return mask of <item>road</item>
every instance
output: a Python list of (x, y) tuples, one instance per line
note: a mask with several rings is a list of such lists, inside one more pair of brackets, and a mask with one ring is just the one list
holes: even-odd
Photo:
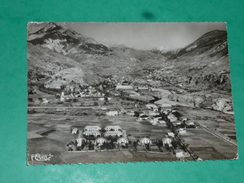
[(228, 143), (237, 147), (237, 143), (232, 140), (229, 138), (220, 133), (217, 132), (210, 129), (204, 125), (200, 124), (196, 122), (196, 124), (200, 126), (202, 128), (209, 133), (210, 133), (215, 136)]

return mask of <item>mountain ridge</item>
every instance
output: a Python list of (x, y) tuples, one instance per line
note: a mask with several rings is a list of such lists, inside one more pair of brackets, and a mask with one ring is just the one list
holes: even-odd
[(36, 78), (37, 72), (41, 72), (49, 83), (53, 78), (52, 76), (64, 69), (68, 69), (77, 67), (79, 71), (83, 73), (79, 75), (81, 82), (78, 84), (94, 84), (102, 81), (104, 77), (111, 75), (117, 76), (121, 78), (134, 79), (147, 79), (151, 75), (153, 79), (165, 80), (175, 85), (180, 84), (185, 87), (192, 88), (207, 89), (216, 85), (218, 89), (223, 89), (230, 90), (229, 69), (228, 60), (227, 36), (226, 31), (215, 30), (208, 32), (192, 43), (181, 49), (171, 51), (164, 53), (157, 52), (156, 50), (139, 50), (127, 47), (123, 45), (108, 47), (91, 38), (79, 34), (74, 31), (54, 23), (37, 24), (37, 29), (32, 27), (28, 32), (28, 60), (30, 78)]
[(187, 88), (192, 88), (201, 90), (216, 87), (217, 89), (229, 91), (231, 90), (230, 81), (229, 63), (228, 54), (227, 35), (226, 31), (219, 30), (215, 30), (207, 33), (202, 36), (192, 43), (188, 45), (180, 50), (175, 54), (169, 57), (166, 61), (165, 67), (155, 73), (155, 76), (161, 79), (170, 80), (166, 78), (170, 78), (171, 82), (173, 83), (182, 85)]

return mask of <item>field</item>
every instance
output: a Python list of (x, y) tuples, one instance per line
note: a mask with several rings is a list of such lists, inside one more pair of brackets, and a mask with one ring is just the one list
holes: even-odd
[[(75, 138), (70, 132), (71, 127), (75, 127), (82, 129), (87, 125), (97, 125), (104, 127), (107, 125), (119, 125), (122, 129), (126, 131), (128, 138), (132, 138), (139, 139), (146, 136), (152, 140), (164, 138), (166, 134), (171, 131), (165, 126), (154, 126), (147, 121), (137, 121), (136, 117), (130, 116), (126, 114), (117, 116), (74, 115), (79, 113), (85, 109), (79, 108), (67, 108), (61, 110), (57, 108), (55, 112), (48, 109), (35, 109), (35, 113), (29, 114), (28, 117), (28, 151), (29, 155), (28, 160), (29, 164), (32, 164), (30, 156), (37, 153), (42, 154), (52, 154), (53, 156), (50, 161), (44, 162), (34, 162), (34, 164), (63, 164), (86, 163), (115, 162), (157, 161), (176, 161), (177, 159), (174, 154), (163, 147), (163, 152), (160, 152), (156, 145), (152, 145), (150, 152), (146, 152), (141, 146), (138, 146), (138, 152), (134, 152), (132, 144), (129, 144), (128, 149), (104, 151), (90, 151), (85, 149), (79, 152), (69, 152), (66, 144)], [(183, 134), (182, 137), (189, 145), (190, 149), (202, 159), (204, 160), (233, 159), (235, 156), (237, 151), (237, 147), (220, 137), (200, 126), (204, 124), (202, 124), (196, 128), (192, 129), (187, 129), (187, 133)], [(233, 124), (223, 120), (218, 129), (223, 131), (225, 125), (233, 126)], [(190, 157), (184, 160), (192, 160)], [(197, 120), (195, 121), (202, 122)]]

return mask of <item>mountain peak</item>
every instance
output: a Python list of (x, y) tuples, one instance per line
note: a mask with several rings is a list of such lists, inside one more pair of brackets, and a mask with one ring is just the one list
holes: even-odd
[(223, 54), (221, 55), (227, 55), (227, 32), (224, 30), (213, 30), (202, 35), (202, 36), (192, 43), (183, 48), (176, 54), (171, 57), (171, 59), (174, 59), (181, 56), (190, 54), (193, 55), (205, 54), (213, 52), (212, 49), (216, 48), (220, 49), (214, 53), (219, 53), (219, 51), (223, 51)]
[(66, 22), (57, 22), (53, 23), (63, 28), (63, 29), (67, 29), (65, 30), (69, 29)]

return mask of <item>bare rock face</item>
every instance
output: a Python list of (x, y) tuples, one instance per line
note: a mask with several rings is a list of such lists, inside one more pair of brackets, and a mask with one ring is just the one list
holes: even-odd
[(224, 108), (226, 104), (226, 101), (225, 100), (217, 99), (213, 102), (215, 102), (212, 106), (213, 109), (215, 110), (222, 111)]
[(231, 101), (231, 99), (221, 98), (217, 98), (221, 96), (222, 95), (218, 95), (212, 94), (214, 95), (210, 96), (207, 97), (199, 93), (195, 93), (194, 95), (188, 94), (171, 94), (167, 97), (172, 101), (175, 101), (184, 104), (191, 105), (192, 107), (201, 108), (212, 109), (218, 111), (220, 111), (226, 113), (233, 113), (233, 109)]
[(185, 104), (190, 105), (193, 107), (197, 107), (198, 108), (202, 107), (202, 105), (204, 101), (204, 99), (202, 97), (198, 96), (183, 95), (179, 94), (170, 94), (168, 97), (170, 100)]
[(155, 70), (152, 74), (153, 78), (167, 82), (180, 87), (189, 91), (197, 91), (208, 90), (214, 88), (217, 90), (223, 90), (230, 93), (231, 89), (229, 64), (227, 42), (227, 35), (226, 31), (215, 30), (215, 31), (208, 32), (192, 43), (174, 54), (166, 60), (165, 65), (161, 69)]
[(71, 68), (69, 69), (65, 69), (52, 76), (49, 80), (45, 82), (45, 88), (54, 88), (59, 89), (64, 85), (69, 85), (71, 83), (76, 83), (82, 86), (86, 84), (83, 80), (83, 78), (84, 74), (82, 70), (77, 68)]
[[(156, 67), (165, 60), (165, 57), (149, 52), (151, 51), (137, 50), (132, 48), (116, 46), (108, 47), (95, 41), (93, 38), (87, 37), (69, 29), (66, 23), (54, 22), (33, 22), (28, 24), (28, 35), (27, 39), (28, 45), (28, 57), (29, 77), (34, 81), (31, 83), (35, 83), (35, 79), (41, 83), (42, 85), (45, 80), (47, 88), (59, 88), (60, 85), (69, 82), (70, 78), (79, 85), (94, 84), (109, 76), (114, 75), (121, 77), (131, 77), (131, 75), (146, 77), (144, 72), (144, 68), (148, 68), (153, 65)], [(82, 71), (76, 78), (77, 72), (71, 73), (68, 78), (64, 76), (62, 78), (54, 79), (57, 73), (64, 74), (66, 69), (77, 68)]]
[(29, 22), (27, 25), (27, 27), (28, 35), (32, 34), (38, 31), (44, 27), (46, 23), (42, 22)]
[(200, 108), (201, 107), (203, 102), (204, 102), (204, 99), (200, 97), (194, 97), (193, 99), (194, 107)]
[(228, 100), (223, 98), (219, 98), (217, 99), (216, 99), (212, 102), (214, 102), (212, 105), (212, 109), (219, 111), (226, 112), (232, 111), (233, 110), (231, 106), (228, 102), (231, 102)]

